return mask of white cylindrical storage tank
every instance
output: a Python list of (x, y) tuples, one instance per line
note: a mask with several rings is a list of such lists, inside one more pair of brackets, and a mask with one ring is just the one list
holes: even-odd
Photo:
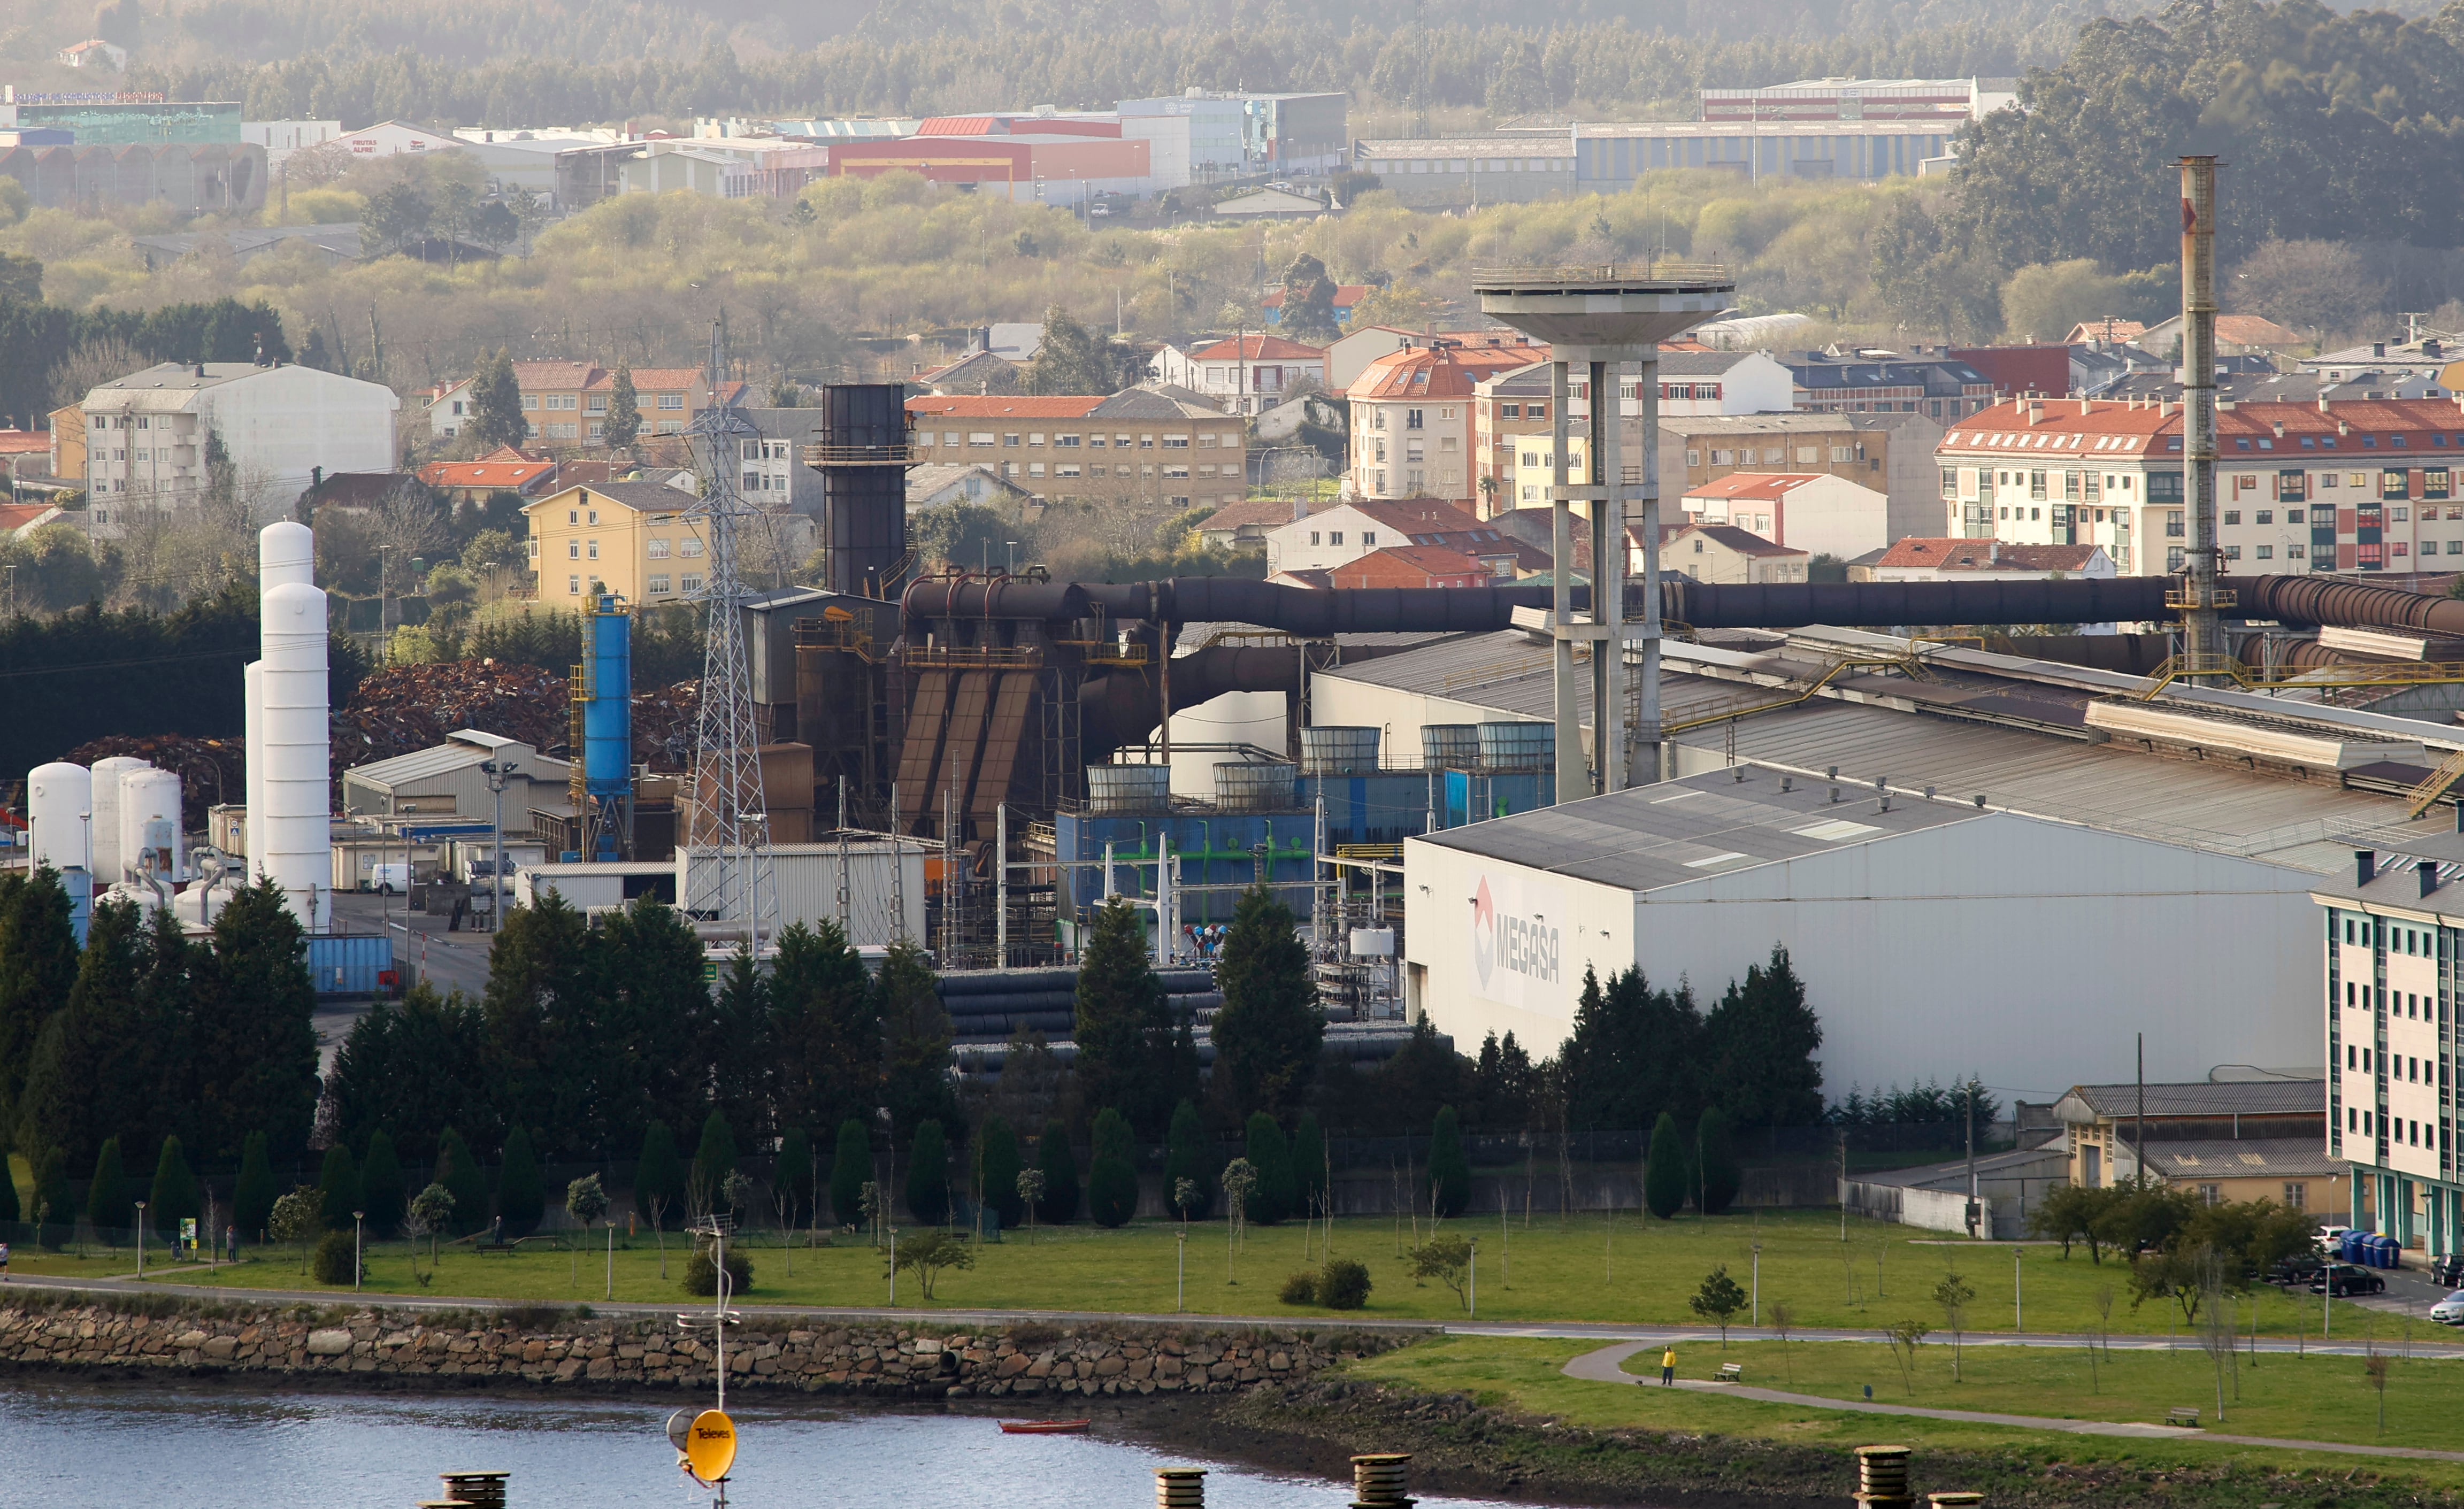
[(323, 931), (330, 915), (331, 864), (326, 594), (311, 585), (294, 582), (268, 589), (261, 600), (262, 658), (260, 729), (265, 769), (260, 787), (264, 817), (254, 825), (264, 853), (252, 857), (255, 870), (270, 875), (284, 891), (297, 919), (311, 931)]
[(130, 756), (111, 756), (95, 762), (91, 769), (92, 820), (89, 844), (92, 871), (99, 887), (113, 885), (124, 878), (125, 861), (121, 847), (121, 828), (119, 817), (122, 777), (127, 774), (151, 768), (147, 761)]
[(88, 825), (92, 805), (92, 776), (86, 767), (65, 762), (52, 762), (32, 769), (28, 780), (28, 811), (32, 866), (49, 865), (57, 870), (92, 870)]
[(259, 570), (261, 594), (282, 584), (313, 584), (315, 547), (314, 532), (307, 526), (294, 521), (280, 521), (265, 527), (259, 536)]
[(264, 852), (259, 823), (264, 809), (262, 784), (265, 757), (263, 743), (261, 664), (253, 661), (244, 667), (245, 778), (244, 847), (246, 851), (239, 868), (243, 884), (253, 878), (257, 871), (257, 858)]
[(120, 783), (119, 820), (121, 832), (118, 853), (131, 877), (142, 874), (150, 866), (154, 876), (167, 886), (183, 878), (185, 862), (181, 781), (175, 773), (151, 767), (122, 774)]

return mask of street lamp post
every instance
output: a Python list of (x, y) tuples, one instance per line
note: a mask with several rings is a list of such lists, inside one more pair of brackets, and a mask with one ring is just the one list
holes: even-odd
[(494, 832), (491, 869), (491, 894), (492, 902), (489, 930), (493, 933), (499, 929), (501, 920), (503, 850), (502, 796), (506, 779), (516, 772), (512, 762), (492, 757), (482, 761), (478, 767), (487, 779), (494, 802)]
[(363, 1266), (363, 1212), (356, 1209), (353, 1213), (354, 1224), (354, 1291), (362, 1291), (362, 1278)]
[(147, 1202), (142, 1200), (135, 1202), (137, 1253), (137, 1279), (142, 1282), (143, 1276), (143, 1267), (145, 1253), (145, 1239), (144, 1214), (147, 1208)]

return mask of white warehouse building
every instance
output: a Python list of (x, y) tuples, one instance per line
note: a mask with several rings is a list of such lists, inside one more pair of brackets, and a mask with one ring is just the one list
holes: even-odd
[[(1554, 1052), (1571, 1028), (1586, 964), (1606, 973), (1637, 964), (1660, 986), (1688, 979), (1702, 1010), (1777, 945), (1786, 945), (1825, 1025), (1825, 1094), (1976, 1074), (2007, 1098), (2051, 1099), (2074, 1083), (2130, 1080), (2142, 1032), (2149, 1080), (2196, 1081), (2224, 1066), (2321, 1074), (2315, 890), (2352, 864), (2352, 846), (2445, 820), (2407, 824), (2408, 795), (2464, 742), (2448, 687), (2399, 691), (2374, 711), (2325, 705), (2296, 689), (2277, 696), (2176, 686), (2152, 704), (2135, 675), (1848, 629), (1814, 627), (1787, 631), (1714, 630), (1664, 645), (1668, 781), (1406, 841), (1401, 955), (1408, 1009), (1464, 1044), (1511, 1029), (1535, 1057)], [(1549, 645), (1513, 630), (1455, 636), (1311, 674), (1313, 722), (1379, 728), (1386, 750), (1419, 750), (1424, 726), (1548, 720), (1552, 709)], [(1578, 722), (1592, 722), (1587, 675), (1576, 693)]]
[(218, 435), (253, 509), (283, 512), (322, 474), (393, 471), (397, 465), (393, 422), (401, 401), (389, 387), (293, 363), (164, 362), (90, 389), (81, 406), (88, 431), (88, 484), (94, 534), (118, 538), (125, 530), (127, 511), (194, 503), (208, 484), (207, 436)]

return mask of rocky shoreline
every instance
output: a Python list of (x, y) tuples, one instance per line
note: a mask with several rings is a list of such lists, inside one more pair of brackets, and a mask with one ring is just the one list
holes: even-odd
[[(55, 1305), (11, 1300), (0, 1309), (0, 1367), (28, 1370), (342, 1380), (381, 1387), (456, 1388), (481, 1383), (548, 1385), (580, 1391), (708, 1388), (716, 1359), (709, 1339), (680, 1333), (671, 1321), (538, 1305), (453, 1311), (169, 1301), (155, 1296), (121, 1304), (88, 1296)], [(731, 1388), (919, 1400), (1049, 1396), (1081, 1398), (1235, 1392), (1265, 1382), (1309, 1378), (1345, 1360), (1396, 1345), (1394, 1337), (1285, 1328), (1053, 1326), (1029, 1323), (999, 1327), (834, 1323), (825, 1319), (753, 1314), (730, 1333), (726, 1363)]]

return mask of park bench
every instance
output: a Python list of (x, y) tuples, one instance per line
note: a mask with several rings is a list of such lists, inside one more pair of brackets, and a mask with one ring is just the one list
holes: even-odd
[(1738, 1363), (1727, 1363), (1720, 1366), (1716, 1374), (1715, 1381), (1725, 1383), (1735, 1383), (1743, 1381), (1743, 1366)]
[(2179, 1407), (2168, 1410), (2166, 1422), (2171, 1426), (2189, 1428), (2198, 1428), (2200, 1421), (2200, 1411), (2193, 1407)]

